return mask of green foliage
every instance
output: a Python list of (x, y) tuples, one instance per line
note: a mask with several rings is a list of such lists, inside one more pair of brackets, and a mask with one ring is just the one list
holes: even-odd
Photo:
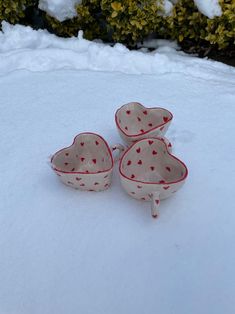
[(3, 0), (1, 1), (0, 2), (0, 22), (4, 20), (12, 24), (14, 24), (18, 22), (25, 17), (25, 13), (24, 13), (26, 8), (31, 5), (36, 1), (32, 0)]
[(134, 45), (138, 41), (142, 40), (157, 29), (161, 19), (159, 13), (161, 9), (161, 5), (160, 1), (152, 0), (144, 0), (140, 1), (130, 0), (121, 1), (103, 0), (101, 3), (101, 9), (107, 23), (107, 27), (112, 36), (113, 41), (125, 43), (129, 45)]
[(207, 43), (209, 45), (216, 45), (220, 49), (224, 49), (229, 46), (234, 44), (235, 34), (235, 1), (231, 0), (221, 0), (220, 2), (223, 12), (222, 16), (211, 19), (208, 18), (198, 11), (198, 10), (194, 4), (193, 0), (180, 0), (175, 6), (171, 17), (166, 18), (167, 24), (167, 31), (172, 39), (177, 39), (180, 43), (188, 40), (192, 40), (196, 44), (198, 45)]
[(61, 23), (50, 17), (47, 17), (49, 23), (52, 28), (58, 35), (67, 36), (76, 35), (79, 29), (83, 29), (85, 37), (89, 39), (99, 38), (103, 40), (124, 43), (130, 46), (143, 39), (150, 34), (154, 32), (157, 28), (161, 26), (162, 19), (158, 13), (161, 11), (161, 0), (124, 0), (120, 1), (106, 0), (83, 0), (82, 4), (77, 6), (78, 17), (72, 20), (63, 22)]

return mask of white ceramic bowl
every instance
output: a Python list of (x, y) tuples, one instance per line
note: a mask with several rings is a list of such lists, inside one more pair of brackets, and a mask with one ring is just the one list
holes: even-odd
[(170, 153), (164, 141), (159, 138), (149, 138), (147, 139), (143, 139), (135, 143), (130, 147), (127, 150), (123, 155), (120, 162), (119, 170), (122, 186), (127, 193), (134, 198), (141, 200), (152, 202), (152, 216), (157, 218), (157, 210), (160, 204), (160, 200), (170, 197), (181, 188), (187, 178), (188, 172), (186, 165), (181, 161)]
[(51, 157), (51, 166), (53, 170), (63, 183), (74, 188), (85, 191), (101, 191), (106, 189), (110, 186), (112, 173), (114, 162), (111, 150), (119, 149), (120, 151), (124, 150), (123, 146), (119, 145), (116, 145), (110, 148), (105, 140), (100, 135), (93, 133), (81, 133), (74, 138), (72, 145), (57, 152)]
[(141, 104), (136, 102), (132, 102), (122, 106), (116, 111), (115, 118), (116, 125), (118, 129), (120, 135), (124, 141), (128, 144), (130, 144), (144, 138), (164, 136), (170, 124), (173, 117), (172, 113), (167, 110), (163, 108), (146, 108)]

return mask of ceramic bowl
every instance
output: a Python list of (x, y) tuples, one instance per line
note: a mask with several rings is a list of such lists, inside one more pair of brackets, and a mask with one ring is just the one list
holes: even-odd
[(114, 164), (114, 160), (111, 151), (118, 149), (122, 152), (124, 149), (122, 145), (115, 145), (110, 148), (105, 140), (100, 135), (93, 133), (81, 133), (74, 138), (72, 145), (57, 152), (51, 157), (51, 167), (56, 174), (64, 184), (79, 190), (88, 191), (102, 191), (110, 187), (112, 172)]
[(159, 138), (151, 138), (147, 139), (143, 139), (135, 143), (125, 151), (121, 159), (119, 169), (122, 185), (125, 191), (131, 196), (139, 200), (150, 201), (152, 202), (152, 216), (157, 218), (157, 210), (160, 204), (160, 200), (170, 197), (181, 188), (187, 178), (188, 172), (187, 168), (184, 163), (170, 153), (164, 141)]
[(163, 108), (146, 108), (141, 104), (136, 102), (132, 102), (122, 106), (116, 111), (115, 118), (116, 125), (118, 129), (120, 135), (123, 140), (128, 144), (130, 144), (144, 138), (164, 136), (170, 124), (173, 117), (172, 113), (167, 110)]

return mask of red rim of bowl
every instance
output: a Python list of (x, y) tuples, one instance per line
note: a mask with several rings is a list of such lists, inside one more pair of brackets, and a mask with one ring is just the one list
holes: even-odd
[[(142, 139), (134, 143), (125, 151), (120, 160), (119, 167), (119, 172), (122, 177), (131, 181), (144, 184), (153, 184), (164, 185), (168, 185), (178, 183), (185, 180), (187, 178), (188, 174), (188, 170), (186, 165), (179, 159), (170, 153), (166, 144), (162, 139), (155, 137), (150, 137), (152, 138)], [(123, 160), (123, 159), (130, 150), (136, 145), (143, 141), (148, 141), (150, 140), (157, 140), (164, 144), (166, 147), (166, 148), (168, 155), (169, 155), (176, 160), (181, 164), (182, 164), (185, 169), (186, 170), (184, 175), (183, 178), (180, 179), (176, 181), (160, 183), (158, 182), (148, 182), (137, 180), (135, 180), (126, 176), (122, 171), (121, 168)]]
[[(105, 139), (101, 136), (95, 133), (91, 132), (84, 132), (75, 136), (73, 142), (70, 146), (63, 148), (58, 151), (51, 157), (51, 161), (52, 169), (57, 172), (67, 174), (87, 174), (85, 175), (93, 174), (97, 174), (104, 173), (108, 172), (113, 169), (114, 165), (113, 155), (112, 154), (109, 146)], [(106, 170), (95, 172), (84, 172), (66, 171), (60, 170), (54, 167), (53, 164), (53, 160), (56, 155), (62, 151), (71, 148), (75, 143), (77, 138), (82, 135), (94, 135), (100, 138), (105, 144), (108, 150), (109, 154), (110, 155), (112, 164), (110, 168)]]
[[(165, 125), (170, 122), (173, 118), (173, 114), (168, 110), (164, 108), (160, 107), (151, 107), (149, 108), (142, 105), (141, 103), (137, 102), (133, 102), (125, 104), (118, 109), (117, 110), (115, 114), (115, 121), (118, 129), (126, 136), (132, 138), (132, 137), (136, 137), (144, 135)], [(145, 132), (141, 133), (128, 135), (120, 126), (119, 124), (117, 115), (119, 111), (123, 109), (123, 107), (127, 106), (128, 105), (132, 103), (134, 103), (139, 105), (145, 109), (157, 109), (164, 110), (170, 114), (170, 116), (169, 120), (150, 129)]]

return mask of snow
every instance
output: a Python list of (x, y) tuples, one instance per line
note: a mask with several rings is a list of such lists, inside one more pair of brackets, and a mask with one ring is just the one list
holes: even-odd
[(195, 3), (199, 11), (203, 14), (211, 19), (217, 16), (221, 16), (222, 15), (222, 11), (221, 7), (219, 3), (219, 0), (194, 0)]
[(190, 56), (178, 50), (174, 42), (162, 41), (153, 42), (158, 49), (150, 53), (146, 53), (139, 51), (131, 51), (121, 44), (117, 44), (113, 47), (105, 44), (90, 41), (83, 39), (81, 31), (77, 38), (59, 38), (43, 30), (35, 31), (30, 28), (19, 25), (12, 26), (4, 21), (2, 25), (3, 32), (0, 32), (0, 51), (1, 55), (0, 72), (4, 74), (15, 70), (26, 69), (33, 71), (41, 71), (67, 69), (107, 71), (110, 72), (117, 71), (129, 74), (154, 74), (181, 73), (190, 75), (194, 77), (210, 80), (231, 82), (233, 80), (235, 71), (233, 68), (220, 63)]
[[(200, 12), (209, 18), (212, 19), (217, 16), (221, 16), (222, 14), (222, 10), (220, 5), (219, 0), (194, 0), (194, 2)], [(179, 0), (163, 0), (163, 4), (165, 13), (164, 15), (167, 16), (171, 14), (173, 7), (178, 1)]]
[(45, 11), (51, 16), (62, 22), (62, 21), (73, 18), (73, 17), (77, 16), (76, 6), (82, 2), (82, 0), (39, 0), (39, 8), (44, 11)]
[(171, 14), (173, 9), (173, 5), (171, 1), (167, 0), (163, 0), (162, 2), (163, 8), (163, 14), (161, 15), (166, 16), (172, 15)]
[[(219, 63), (188, 56), (178, 51), (172, 43), (158, 42), (156, 51), (148, 53), (130, 51), (121, 45), (110, 47), (79, 38), (59, 39), (42, 31), (35, 32), (28, 28), (4, 24), (3, 31), (0, 37), (0, 112), (0, 170), (1, 176), (0, 205), (0, 314), (52, 314), (78, 313), (117, 314), (123, 313), (148, 314), (156, 313), (169, 314), (196, 314), (201, 313), (232, 314), (234, 310), (235, 279), (234, 264), (235, 255), (234, 198), (235, 174), (233, 137), (235, 133), (235, 69)], [(112, 186), (109, 190), (98, 193), (76, 191), (61, 184), (47, 164), (47, 157), (59, 149), (71, 144), (74, 136), (82, 131), (91, 131), (101, 134), (111, 145), (121, 141), (115, 128), (114, 113), (119, 106), (130, 101), (138, 101), (148, 106), (160, 106), (168, 109), (175, 115), (172, 124), (166, 135), (172, 141), (174, 154), (185, 162), (189, 169), (189, 176), (183, 188), (171, 198), (161, 202), (159, 220), (151, 219), (149, 203), (137, 201), (127, 196), (121, 187), (116, 166), (114, 172)]]

